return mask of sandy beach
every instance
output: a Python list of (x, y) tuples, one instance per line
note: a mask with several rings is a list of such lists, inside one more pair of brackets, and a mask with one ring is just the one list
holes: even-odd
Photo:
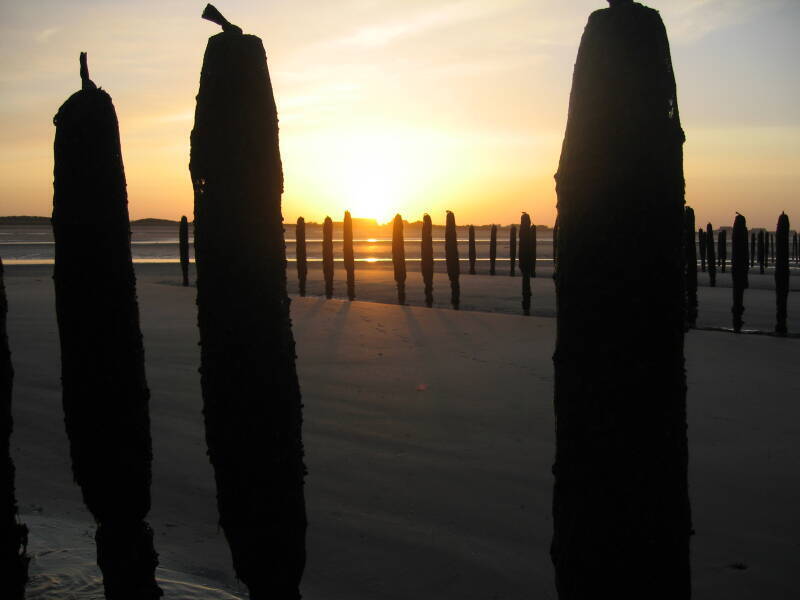
[[(552, 354), (555, 338), (553, 282), (545, 265), (534, 283), (533, 317), (520, 316), (519, 278), (461, 275), (463, 311), (451, 311), (446, 277), (438, 272), (435, 285), (436, 308), (424, 309), (421, 282), (415, 267), (409, 267), (408, 306), (397, 306), (391, 269), (376, 267), (357, 270), (356, 302), (322, 299), (321, 270), (311, 266), (308, 298), (293, 297), (292, 311), (305, 409), (304, 431), (307, 457), (308, 562), (302, 590), (309, 600), (556, 598), (549, 552), (554, 443)], [(690, 488), (695, 534), (692, 540), (694, 598), (707, 599), (795, 598), (800, 594), (800, 521), (796, 520), (800, 496), (800, 419), (798, 366), (800, 340), (693, 330), (686, 339), (689, 392)], [(198, 368), (199, 355), (194, 288), (179, 287), (178, 265), (137, 265), (138, 290), (150, 388), (154, 453), (151, 521), (168, 596), (199, 599), (245, 597), (244, 588), (237, 585), (217, 518), (213, 475), (205, 453)], [(61, 407), (59, 349), (50, 266), (8, 266), (5, 278), (9, 300), (9, 335), (15, 370), (13, 450), (21, 517), (29, 526), (33, 576), (28, 598), (99, 597), (98, 571), (93, 562), (93, 525), (72, 478)], [(745, 299), (745, 328), (771, 330), (775, 313), (771, 275), (753, 275)], [(720, 275), (717, 289), (705, 287), (706, 276), (700, 273), (700, 327), (730, 327), (730, 275)], [(792, 293), (789, 306), (789, 331), (800, 332), (800, 295)], [(335, 295), (344, 294), (344, 271), (338, 270)], [(289, 265), (290, 293), (296, 290), (296, 276)]]

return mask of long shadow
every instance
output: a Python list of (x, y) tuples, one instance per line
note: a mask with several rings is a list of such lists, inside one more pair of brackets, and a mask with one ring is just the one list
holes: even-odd
[(332, 334), (330, 338), (330, 343), (329, 347), (331, 356), (336, 356), (341, 341), (342, 333), (344, 332), (347, 319), (350, 311), (351, 303), (350, 301), (344, 300), (341, 305), (334, 318)]

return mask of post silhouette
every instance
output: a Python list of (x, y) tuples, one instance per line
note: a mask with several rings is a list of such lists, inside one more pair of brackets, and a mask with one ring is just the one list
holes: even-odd
[(766, 259), (765, 238), (765, 234), (764, 230), (759, 230), (757, 240), (758, 247), (757, 251), (759, 268), (760, 274), (765, 274)]
[(491, 227), (490, 240), (489, 254), (490, 262), (490, 275), (494, 276), (496, 273), (497, 244), (497, 226), (493, 224)]
[(470, 225), (468, 229), (468, 247), (469, 269), (469, 273), (473, 275), (476, 273), (475, 266), (477, 255), (476, 249), (475, 230), (474, 226)]
[(394, 219), (393, 224), (392, 249), (392, 258), (394, 273), (394, 278), (397, 286), (398, 302), (401, 306), (406, 304), (406, 294), (405, 285), (407, 273), (405, 260), (403, 222), (401, 215), (397, 214)]
[(432, 307), (433, 303), (433, 277), (434, 269), (433, 254), (432, 231), (432, 222), (429, 215), (425, 214), (423, 218), (421, 237), (421, 271), (424, 284), (424, 289), (426, 306)]
[(771, 233), (765, 233), (766, 251), (766, 265), (770, 267), (773, 263), (773, 238)]
[(722, 273), (726, 273), (727, 257), (727, 230), (721, 229), (718, 235), (718, 254), (719, 268)]
[(323, 231), (322, 252), (323, 262), (324, 290), (326, 299), (331, 299), (333, 295), (334, 261), (333, 254), (333, 224), (330, 217), (326, 217), (323, 224)]
[(686, 206), (684, 216), (684, 227), (685, 237), (684, 244), (687, 302), (686, 315), (687, 327), (695, 328), (698, 314), (698, 291), (697, 262), (695, 239), (695, 214), (693, 210), (690, 206)]
[(4, 283), (2, 258), (0, 261), (0, 573), (0, 583), (8, 600), (25, 600), (25, 586), (28, 580), (27, 527), (18, 522), (18, 509), (15, 491), (15, 469), (10, 450), (10, 438), (13, 430), (12, 403), (13, 379), (14, 375), (7, 333), (7, 318), (8, 306)]
[(523, 213), (521, 217), (519, 232), (519, 262), (522, 284), (522, 302), (523, 314), (527, 316), (530, 315), (531, 299), (531, 263), (532, 253), (531, 242), (532, 230), (530, 217), (527, 213)]
[(536, 279), (536, 274), (537, 250), (538, 252), (537, 243), (537, 232), (536, 225), (532, 224), (531, 227), (531, 238), (530, 242), (531, 248), (531, 259), (530, 267), (531, 273), (531, 277)]
[[(689, 542), (691, 527), (687, 478), (688, 455), (683, 341), (685, 321), (683, 136), (666, 31), (657, 11), (623, 0), (590, 15), (575, 64), (566, 131), (556, 181), (558, 216), (556, 286), (557, 296), (557, 335), (555, 357), (556, 458), (553, 509), (554, 533), (551, 550), (560, 600), (612, 597), (619, 599), (687, 600), (690, 595)], [(648, 248), (648, 252), (630, 252), (631, 248)]]
[(111, 97), (90, 80), (85, 52), (80, 56), (81, 89), (63, 103), (55, 116), (53, 226), (55, 246), (54, 284), (61, 353), (62, 397), (74, 479), (80, 487), (84, 502), (96, 521), (97, 562), (102, 572), (106, 598), (157, 598), (162, 595), (154, 576), (158, 562), (153, 543), (153, 531), (145, 520), (152, 504), (150, 496), (152, 452), (149, 411), (149, 390), (147, 385), (134, 270), (131, 255), (126, 186), (117, 118)]
[[(201, 348), (201, 384), (208, 453), (215, 475), (220, 524), (231, 551), (235, 574), (248, 586), (251, 599), (299, 598), (299, 585), (305, 565), (305, 511), (301, 397), (295, 363), (296, 350), (292, 331), (286, 282), (286, 257), (281, 210), (283, 179), (279, 145), (277, 112), (262, 40), (222, 20), (223, 32), (210, 37), (204, 56), (191, 141), (190, 171), (194, 188), (198, 320)], [(220, 23), (221, 16), (208, 6), (204, 15)]]
[(789, 289), (789, 233), (790, 225), (788, 216), (783, 211), (778, 220), (775, 237), (775, 246), (776, 256), (775, 271), (776, 303), (776, 323), (775, 332), (780, 335), (786, 335), (788, 331), (787, 324), (787, 309)]
[(346, 272), (347, 282), (347, 289), (348, 299), (352, 302), (355, 298), (355, 266), (353, 240), (353, 231), (352, 218), (349, 211), (345, 211), (343, 225), (343, 251), (344, 267)]
[(748, 246), (748, 232), (745, 217), (737, 213), (734, 222), (732, 234), (732, 260), (731, 267), (733, 287), (733, 301), (732, 310), (734, 331), (739, 333), (743, 325), (744, 301), (744, 290), (749, 287), (748, 274), (748, 259), (749, 255)]
[(715, 287), (716, 283), (717, 262), (716, 257), (714, 235), (712, 224), (708, 222), (707, 226), (706, 235), (707, 265), (709, 277), (709, 283), (710, 287)]
[(553, 278), (555, 279), (556, 275), (556, 271), (558, 247), (558, 226), (559, 228), (558, 216), (557, 216), (554, 224), (552, 237), (553, 237), (552, 243), (553, 247), (552, 248), (553, 258), (552, 258), (554, 269)]
[(445, 244), (446, 264), (447, 272), (451, 287), (451, 304), (454, 309), (458, 311), (460, 304), (460, 284), (459, 280), (460, 272), (460, 266), (456, 226), (454, 215), (451, 211), (447, 211), (445, 233)]
[(517, 246), (517, 234), (516, 225), (512, 224), (510, 229), (509, 240), (510, 273), (511, 278), (515, 276), (515, 269)]
[(307, 256), (306, 239), (305, 222), (303, 217), (298, 217), (296, 224), (295, 233), (296, 250), (295, 254), (296, 258), (296, 265), (298, 277), (299, 294), (302, 298), (306, 295), (307, 267)]
[(189, 286), (189, 261), (188, 220), (186, 216), (182, 216), (179, 225), (179, 250), (182, 275), (182, 285), (185, 287)]
[(756, 250), (757, 246), (756, 241), (756, 232), (751, 231), (750, 235), (749, 248), (750, 255), (749, 266), (751, 268), (755, 266), (756, 256)]
[(706, 238), (704, 230), (700, 227), (697, 231), (698, 239), (698, 248), (700, 257), (701, 265), (701, 271), (706, 273)]

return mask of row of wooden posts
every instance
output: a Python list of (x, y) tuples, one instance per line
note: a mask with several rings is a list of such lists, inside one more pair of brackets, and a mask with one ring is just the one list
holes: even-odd
[[(719, 231), (715, 245), (712, 223), (708, 223), (706, 230), (700, 227), (697, 231), (697, 243), (699, 250), (701, 268), (702, 272), (707, 272), (707, 264), (710, 277), (710, 286), (714, 287), (716, 283), (716, 274), (717, 270), (725, 274), (727, 263), (727, 231), (723, 229)], [(758, 266), (762, 275), (766, 268), (777, 265), (776, 242), (777, 233), (770, 233), (762, 229), (757, 232), (753, 231), (749, 232), (749, 268)], [(792, 232), (790, 262), (800, 266), (800, 246), (797, 232)]]
[[(696, 319), (697, 266), (694, 211), (685, 210), (685, 265), (676, 253), (684, 184), (680, 152), (683, 142), (668, 43), (660, 17), (637, 3), (621, 3), (589, 21), (576, 68), (564, 148), (557, 176), (562, 246), (594, 236), (625, 256), (626, 240), (608, 235), (621, 229), (645, 242), (652, 233), (669, 235), (673, 244), (656, 246), (654, 254), (636, 265), (665, 264), (664, 272), (648, 278), (636, 270), (637, 299), (601, 273), (602, 256), (561, 252), (557, 263), (572, 268), (570, 279), (558, 275), (559, 329), (554, 360), (556, 443), (552, 555), (560, 598), (610, 594), (627, 598), (649, 588), (660, 598), (688, 599), (690, 517), (687, 480), (686, 381), (679, 288), (684, 276)], [(210, 38), (203, 62), (191, 144), (190, 175), (194, 187), (201, 387), (208, 456), (214, 469), (220, 525), (229, 545), (236, 575), (248, 586), (251, 598), (297, 598), (306, 559), (305, 474), (301, 401), (286, 285), (281, 211), (282, 175), (275, 104), (261, 39), (243, 33), (209, 5), (203, 16), (221, 25), (224, 32)], [(63, 104), (55, 117), (53, 226), (56, 249), (54, 280), (60, 346), (63, 404), (74, 478), (96, 523), (97, 558), (107, 598), (158, 599), (162, 594), (155, 576), (158, 559), (148, 517), (152, 476), (149, 398), (130, 245), (126, 187), (117, 117), (109, 95), (90, 81), (84, 55), (81, 66), (82, 88)], [(0, 501), (6, 598), (22, 599), (27, 578), (26, 528), (17, 521), (13, 464), (10, 453), (12, 370), (6, 335), (6, 301), (0, 276), (0, 466)], [(749, 255), (746, 219), (737, 215), (733, 228), (734, 329), (740, 332)], [(775, 237), (775, 266), (779, 319), (783, 300), (783, 332), (788, 281), (788, 218), (782, 214)], [(631, 169), (618, 199), (621, 208), (607, 218), (607, 193), (619, 172), (596, 161), (607, 158), (622, 166), (644, 148), (653, 151)], [(454, 216), (448, 212), (446, 249), (454, 308), (458, 306), (458, 266)], [(640, 110), (630, 111), (630, 89), (663, 90), (663, 102), (643, 102)], [(606, 60), (627, 35), (636, 60)], [(532, 258), (530, 220), (522, 219), (523, 262)], [(423, 247), (423, 263), (432, 269), (432, 246)], [(641, 211), (644, 191), (655, 198)], [(654, 301), (668, 310), (653, 314)], [(615, 85), (623, 77), (634, 86)]]
[[(531, 299), (531, 278), (536, 278), (537, 242), (537, 232), (528, 214), (523, 212), (519, 227), (511, 225), (509, 236), (509, 275), (515, 277), (517, 262), (522, 279), (522, 308), (525, 315), (530, 315)], [(460, 260), (455, 219), (454, 213), (447, 211), (445, 231), (445, 260), (451, 288), (451, 306), (457, 310), (460, 305)], [(400, 214), (393, 219), (392, 250), (392, 260), (399, 304), (404, 305), (406, 301), (406, 286), (407, 272), (405, 256), (404, 223)], [(421, 272), (423, 277), (426, 306), (433, 307), (433, 283), (434, 261), (431, 217), (425, 213), (423, 220), (421, 239)], [(352, 218), (350, 212), (345, 211), (343, 223), (343, 261), (346, 274), (347, 296), (350, 301), (355, 300), (355, 265)], [(325, 296), (329, 299), (333, 297), (334, 281), (333, 220), (326, 216), (323, 225), (322, 258)], [(307, 258), (306, 225), (303, 217), (298, 217), (295, 230), (295, 254), (300, 296), (305, 296), (308, 270)], [(180, 220), (179, 233), (180, 257), (184, 287), (189, 285), (188, 268), (189, 264), (188, 221), (184, 215)], [(469, 274), (476, 274), (477, 249), (474, 225), (468, 227), (468, 248)], [(496, 276), (497, 244), (497, 226), (492, 224), (489, 248), (489, 275)]]
[[(744, 323), (744, 292), (749, 286), (748, 276), (751, 268), (758, 266), (761, 274), (765, 273), (766, 266), (774, 266), (776, 301), (776, 316), (775, 333), (782, 336), (788, 333), (787, 321), (790, 268), (791, 260), (800, 265), (800, 249), (797, 231), (793, 235), (790, 249), (790, 224), (788, 216), (784, 213), (779, 216), (775, 233), (771, 234), (762, 230), (755, 232), (748, 232), (745, 216), (737, 214), (733, 222), (731, 246), (731, 270), (733, 287), (732, 322), (734, 332), (741, 333)], [(713, 228), (710, 222), (705, 229), (695, 230), (695, 218), (693, 209), (687, 206), (685, 210), (685, 250), (687, 305), (687, 327), (695, 328), (698, 314), (698, 264), (697, 255), (699, 249), (700, 271), (709, 273), (709, 286), (715, 287), (717, 270), (725, 274), (727, 263), (727, 230), (721, 230), (715, 244)], [(695, 231), (697, 231), (697, 245), (695, 241)]]
[[(797, 231), (793, 233), (790, 250), (788, 217), (782, 213), (774, 235), (763, 230), (748, 233), (740, 230), (744, 216), (738, 215), (735, 223), (731, 267), (734, 278), (735, 297), (733, 310), (735, 331), (740, 331), (743, 324), (743, 291), (747, 286), (747, 273), (758, 264), (761, 275), (769, 265), (775, 268), (777, 307), (776, 333), (786, 334), (788, 282), (790, 260), (800, 265), (800, 250)], [(725, 274), (728, 262), (726, 229), (720, 230), (715, 244), (713, 225), (698, 229), (696, 240), (693, 208), (686, 206), (687, 322), (690, 327), (695, 327), (698, 310), (697, 285), (698, 249), (700, 271), (709, 273), (709, 286), (715, 288), (717, 269)], [(524, 315), (529, 315), (531, 306), (531, 279), (536, 277), (537, 244), (536, 229), (527, 213), (523, 213), (519, 227), (511, 225), (509, 237), (510, 276), (515, 276), (517, 256), (522, 277), (522, 307)], [(458, 310), (460, 302), (460, 261), (454, 213), (448, 211), (445, 230), (445, 256), (451, 287), (451, 305)], [(399, 305), (406, 304), (406, 274), (405, 248), (402, 217), (398, 213), (393, 220), (392, 258)], [(424, 282), (426, 306), (433, 306), (433, 256), (432, 223), (429, 215), (424, 214), (421, 236), (421, 270)], [(349, 300), (355, 300), (355, 266), (352, 217), (346, 210), (343, 222), (343, 258)], [(332, 299), (334, 288), (333, 221), (327, 216), (323, 224), (323, 269), (325, 296)], [(300, 295), (305, 297), (308, 268), (304, 217), (299, 217), (295, 228), (296, 264)], [(188, 222), (185, 216), (180, 221), (179, 235), (183, 285), (188, 286)], [(468, 230), (469, 273), (474, 275), (477, 256), (475, 230), (471, 224)], [(490, 275), (496, 275), (497, 243), (497, 225), (492, 225), (489, 245)], [(554, 232), (554, 251), (557, 234), (557, 223)]]

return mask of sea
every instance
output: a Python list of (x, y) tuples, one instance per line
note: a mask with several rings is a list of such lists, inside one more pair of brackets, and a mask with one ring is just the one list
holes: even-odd
[[(0, 225), (0, 255), (5, 265), (26, 264), (54, 264), (55, 245), (50, 225)], [(178, 225), (140, 225), (134, 222), (131, 227), (131, 250), (134, 263), (179, 263)], [(390, 226), (359, 231), (354, 228), (354, 254), (356, 262), (367, 263), (390, 263), (392, 259), (392, 243)], [(312, 262), (322, 262), (322, 226), (307, 223), (306, 230), (307, 261)], [(417, 262), (421, 260), (421, 241), (418, 228), (412, 224), (404, 237), (406, 261)], [(478, 262), (489, 262), (490, 232), (488, 227), (476, 229), (476, 253)], [(552, 232), (547, 231), (537, 235), (537, 261), (552, 262)], [(508, 227), (498, 228), (497, 261), (508, 260), (510, 248)], [(445, 261), (444, 228), (436, 226), (433, 233), (434, 261)], [(468, 227), (459, 227), (457, 231), (460, 261), (468, 263)], [(296, 245), (294, 225), (286, 225), (285, 230), (287, 260), (294, 263)], [(343, 261), (343, 245), (340, 228), (337, 223), (334, 229), (334, 261)], [(190, 225), (190, 260), (194, 259), (193, 239)]]

